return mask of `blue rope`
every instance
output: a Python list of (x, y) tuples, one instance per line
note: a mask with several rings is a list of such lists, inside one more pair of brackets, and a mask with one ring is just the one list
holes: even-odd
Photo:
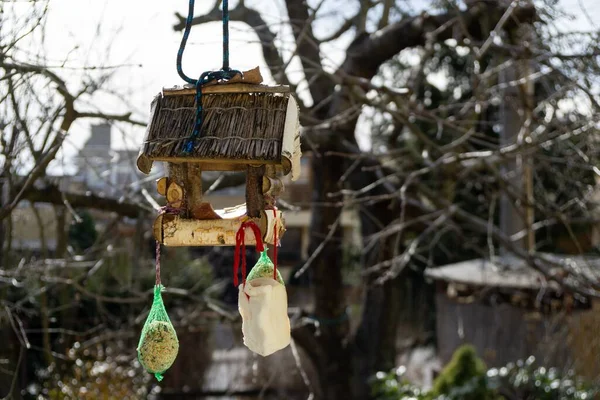
[(229, 32), (228, 27), (229, 19), (228, 0), (223, 0), (223, 11), (222, 15), (223, 27), (223, 64), (221, 70), (203, 72), (197, 80), (189, 77), (183, 72), (182, 63), (183, 54), (185, 49), (193, 21), (194, 7), (195, 0), (189, 0), (188, 17), (187, 15), (184, 32), (177, 55), (177, 71), (180, 77), (189, 84), (195, 85), (196, 89), (195, 101), (196, 103), (196, 113), (194, 129), (192, 133), (185, 143), (183, 150), (184, 154), (189, 154), (193, 149), (195, 140), (200, 136), (203, 120), (202, 95), (202, 86), (212, 81), (226, 81), (231, 79), (237, 74), (243, 75), (239, 70), (232, 70), (229, 66)]
[(188, 77), (183, 71), (182, 66), (182, 61), (183, 55), (185, 48), (189, 35), (193, 18), (194, 10), (194, 0), (189, 1), (188, 15), (186, 20), (184, 32), (177, 55), (177, 62), (176, 60), (177, 67), (177, 71), (180, 77), (185, 81), (191, 84), (196, 84), (196, 80)]
[(229, 19), (228, 0), (223, 0), (223, 13), (222, 17), (223, 27), (223, 61), (222, 70), (226, 71), (230, 71), (229, 62), (229, 32), (228, 27)]

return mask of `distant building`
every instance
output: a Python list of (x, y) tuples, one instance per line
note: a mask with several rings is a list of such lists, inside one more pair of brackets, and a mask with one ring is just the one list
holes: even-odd
[[(76, 173), (71, 176), (59, 176), (49, 178), (64, 191), (75, 193), (91, 192), (98, 196), (113, 198), (129, 197), (141, 202), (145, 201), (139, 194), (140, 187), (144, 184), (150, 188), (155, 179), (168, 175), (164, 163), (155, 163), (151, 176), (143, 175), (135, 166), (138, 150), (116, 150), (112, 148), (111, 125), (103, 123), (91, 126), (91, 135), (75, 157)], [(289, 177), (284, 179), (285, 189), (281, 197), (281, 208), (285, 209), (286, 232), (282, 238), (278, 256), (283, 266), (296, 266), (309, 257), (310, 225), (311, 216), (310, 205), (312, 197), (313, 180), (311, 172), (311, 158), (309, 153), (303, 157), (301, 163), (302, 172), (298, 180), (293, 183)], [(13, 248), (36, 252), (40, 251), (42, 247), (38, 223), (33, 211), (27, 202), (23, 202), (13, 214)], [(214, 191), (205, 197), (215, 208), (229, 207), (245, 203), (245, 185)], [(47, 250), (52, 252), (56, 248), (57, 227), (54, 206), (49, 204), (35, 204), (44, 226), (44, 238)], [(358, 213), (352, 209), (343, 210), (341, 222), (346, 246), (359, 248), (361, 241)], [(109, 213), (92, 211), (97, 228), (100, 232), (111, 219)], [(132, 236), (131, 227), (122, 226), (120, 230)], [(67, 213), (67, 224), (71, 222), (71, 213)], [(151, 195), (157, 197), (155, 190), (148, 189)]]
[[(113, 198), (119, 198), (127, 194), (131, 194), (136, 198), (141, 184), (148, 181), (148, 177), (138, 172), (135, 163), (138, 150), (116, 150), (112, 148), (111, 127), (108, 123), (91, 126), (91, 135), (77, 155), (74, 160), (77, 169), (74, 175), (46, 177), (45, 181), (58, 186), (61, 191), (73, 193), (82, 193), (91, 192), (97, 196)], [(58, 228), (55, 206), (51, 204), (41, 203), (35, 205), (38, 217), (28, 202), (21, 202), (11, 215), (13, 225), (12, 230), (12, 248), (16, 250), (38, 253), (44, 248), (51, 253), (56, 249)], [(92, 212), (98, 230), (102, 230), (106, 223), (110, 220), (108, 212)], [(72, 213), (67, 212), (65, 221), (68, 227), (72, 220)], [(161, 175), (162, 165), (157, 163), (155, 176)], [(47, 183), (36, 183), (41, 186)], [(42, 245), (42, 236), (45, 243)]]
[[(501, 256), (494, 260), (476, 259), (426, 270), (426, 276), (435, 282), (436, 327), (437, 333), (436, 338), (438, 354), (443, 363), (448, 362), (456, 348), (465, 343), (473, 344), (488, 366), (498, 367), (533, 355), (544, 364), (561, 369), (569, 369), (575, 367), (578, 373), (595, 380), (600, 375), (600, 367), (596, 364), (600, 343), (595, 333), (600, 325), (597, 306), (592, 298), (560, 287), (556, 282), (549, 281), (538, 272), (527, 266), (524, 261), (512, 256)], [(545, 254), (546, 258), (558, 263), (569, 260), (580, 265), (586, 277), (595, 277), (600, 266), (600, 260), (592, 257)]]
[[(85, 187), (97, 194), (111, 197), (119, 196), (129, 187), (137, 190), (140, 181), (146, 177), (135, 169), (135, 162), (138, 154), (138, 150), (116, 150), (112, 148), (111, 133), (111, 126), (106, 123), (92, 126), (91, 135), (74, 160), (77, 167), (77, 174), (72, 178), (82, 181)], [(157, 163), (157, 173), (163, 166)]]

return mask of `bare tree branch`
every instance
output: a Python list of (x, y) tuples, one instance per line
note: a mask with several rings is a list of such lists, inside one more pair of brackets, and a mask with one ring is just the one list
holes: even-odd
[[(243, 22), (247, 24), (254, 30), (260, 41), (264, 58), (272, 76), (277, 82), (294, 87), (291, 83), (284, 69), (285, 64), (277, 48), (274, 44), (276, 36), (269, 28), (268, 24), (264, 20), (259, 12), (254, 9), (246, 7), (240, 2), (234, 9), (230, 10), (230, 20)], [(216, 6), (207, 14), (193, 18), (192, 25), (198, 25), (210, 22), (220, 21), (222, 17), (221, 12)], [(172, 27), (176, 31), (182, 31), (185, 27), (186, 18), (179, 14), (175, 14), (179, 22)]]
[(73, 208), (87, 208), (116, 213), (122, 216), (133, 218), (139, 218), (140, 212), (147, 213), (153, 212), (153, 210), (140, 204), (124, 202), (117, 199), (102, 197), (92, 194), (78, 194), (61, 191), (56, 185), (49, 185), (42, 189), (30, 188), (24, 192), (22, 200), (27, 200), (33, 203), (47, 203), (59, 205), (63, 205), (66, 198)]
[(331, 82), (323, 73), (323, 69), (319, 46), (313, 32), (312, 23), (315, 15), (310, 15), (307, 2), (300, 0), (286, 0), (286, 5), (290, 23), (296, 42), (296, 51), (304, 68), (304, 72), (314, 104), (317, 104), (326, 99), (333, 90), (333, 86)]

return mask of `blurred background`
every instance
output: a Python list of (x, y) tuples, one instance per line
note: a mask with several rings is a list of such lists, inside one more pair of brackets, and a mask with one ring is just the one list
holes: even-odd
[[(176, 73), (175, 63), (189, 2), (66, 0), (62, 1), (0, 1), (0, 398), (12, 399), (595, 399), (600, 375), (600, 209), (600, 26), (600, 4), (595, 0), (241, 0), (230, 3), (231, 66), (242, 71), (259, 66), (267, 84), (289, 84), (300, 104), (302, 131), (302, 177), (288, 182), (277, 206), (285, 212), (286, 230), (278, 250), (278, 264), (286, 283), (293, 340), (290, 346), (264, 359), (244, 348), (232, 274), (233, 247), (162, 248), (163, 299), (180, 340), (180, 354), (160, 384), (140, 366), (135, 349), (153, 298), (155, 251), (152, 224), (165, 199), (156, 192), (156, 180), (167, 173), (159, 162), (148, 176), (139, 172), (135, 163), (149, 118), (150, 102), (162, 88), (185, 84)], [(221, 67), (221, 2), (198, 2), (182, 67), (190, 77)], [(245, 202), (244, 176), (234, 173), (207, 173), (202, 176), (206, 198), (217, 209)], [(249, 266), (258, 260), (254, 249), (247, 249)]]

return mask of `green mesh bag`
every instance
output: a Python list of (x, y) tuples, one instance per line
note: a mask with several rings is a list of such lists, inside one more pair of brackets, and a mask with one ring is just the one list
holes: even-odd
[[(261, 254), (259, 259), (249, 273), (247, 277), (247, 281), (253, 280), (253, 279), (266, 277), (273, 278), (274, 274), (274, 264), (270, 259), (267, 254), (267, 250), (266, 246), (264, 250)], [(277, 281), (283, 285), (285, 285), (279, 270), (277, 270)]]
[(137, 350), (138, 354), (138, 358), (140, 362), (148, 372), (153, 373), (158, 381), (162, 381), (164, 372), (172, 365), (176, 358), (178, 352), (179, 346), (177, 335), (165, 309), (161, 294), (162, 285), (157, 284), (154, 289), (154, 296), (153, 303), (148, 316), (143, 327)]

